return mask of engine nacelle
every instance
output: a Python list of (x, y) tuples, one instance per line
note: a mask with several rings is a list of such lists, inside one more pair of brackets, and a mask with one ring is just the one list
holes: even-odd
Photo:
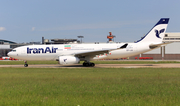
[(59, 64), (63, 65), (72, 64), (77, 64), (81, 61), (80, 60), (78, 57), (70, 56), (60, 56), (59, 59)]

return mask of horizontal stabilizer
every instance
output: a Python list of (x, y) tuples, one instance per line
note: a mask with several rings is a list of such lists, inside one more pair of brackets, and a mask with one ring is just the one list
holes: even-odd
[(173, 42), (167, 42), (169, 43), (164, 43), (156, 44), (152, 44), (148, 47), (150, 47), (150, 49), (154, 49), (161, 46), (172, 43)]

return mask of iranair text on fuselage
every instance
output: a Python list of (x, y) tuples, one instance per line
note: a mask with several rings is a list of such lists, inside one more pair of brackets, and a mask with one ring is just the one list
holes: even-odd
[(35, 54), (48, 53), (56, 53), (56, 51), (58, 48), (51, 47), (41, 48), (31, 48), (27, 47), (27, 54)]

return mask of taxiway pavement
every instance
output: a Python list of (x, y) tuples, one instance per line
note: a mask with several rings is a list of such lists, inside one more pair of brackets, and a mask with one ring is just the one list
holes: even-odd
[[(180, 68), (180, 64), (175, 63), (173, 64), (96, 64), (96, 66), (94, 67), (87, 67), (90, 68)], [(51, 64), (44, 64), (34, 65), (28, 64), (30, 65), (26, 68), (88, 68), (81, 65), (82, 64), (71, 65), (67, 65)], [(22, 68), (24, 67), (23, 63), (22, 65), (0, 65), (0, 67), (7, 67), (18, 68)]]

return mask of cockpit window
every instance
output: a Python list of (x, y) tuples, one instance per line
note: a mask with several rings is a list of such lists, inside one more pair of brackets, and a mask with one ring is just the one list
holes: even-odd
[(12, 50), (12, 52), (16, 52), (16, 50)]

